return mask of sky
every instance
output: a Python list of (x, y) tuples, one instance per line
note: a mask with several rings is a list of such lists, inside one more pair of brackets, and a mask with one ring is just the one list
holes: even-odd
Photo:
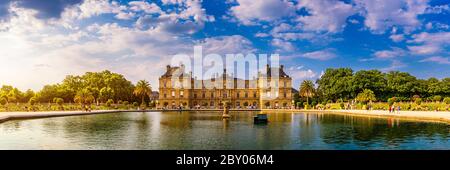
[(0, 0), (0, 85), (12, 85), (23, 90), (28, 89), (39, 90), (43, 85), (61, 82), (66, 75), (80, 75), (87, 71), (99, 71), (107, 69), (122, 74), (134, 83), (141, 79), (149, 80), (153, 88), (158, 88), (158, 77), (163, 74), (173, 55), (181, 53), (191, 54), (195, 45), (203, 46), (204, 53), (255, 53), (280, 54), (280, 64), (285, 65), (286, 72), (292, 76), (296, 88), (303, 79), (317, 80), (326, 68), (349, 67), (356, 71), (363, 69), (376, 69), (386, 72), (395, 70), (408, 72), (419, 78), (435, 77), (439, 78), (450, 77), (450, 0), (257, 0), (141, 0), (137, 1), (119, 0), (50, 0), (42, 1), (20, 0)]

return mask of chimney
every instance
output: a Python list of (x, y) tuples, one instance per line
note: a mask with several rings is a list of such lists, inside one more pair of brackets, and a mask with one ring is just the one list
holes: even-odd
[(169, 71), (171, 67), (172, 66), (168, 65), (166, 67), (168, 72)]
[(280, 69), (283, 70), (284, 70), (284, 65), (280, 65)]
[(270, 67), (268, 63), (266, 66), (266, 71), (270, 71), (269, 70)]

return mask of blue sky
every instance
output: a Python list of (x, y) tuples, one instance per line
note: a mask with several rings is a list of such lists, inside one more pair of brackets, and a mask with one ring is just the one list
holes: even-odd
[(65, 1), (53, 0), (43, 1), (8, 0), (0, 2), (0, 84), (11, 84), (23, 89), (40, 89), (44, 84), (60, 82), (66, 74), (81, 74), (87, 71), (98, 71), (106, 69), (121, 73), (134, 82), (140, 79), (148, 79), (153, 87), (157, 87), (157, 79), (164, 71), (165, 67), (170, 61), (170, 57), (178, 53), (192, 53), (194, 45), (203, 45), (205, 53), (279, 53), (281, 62), (294, 79), (295, 87), (303, 79), (317, 79), (325, 68), (349, 67), (354, 70), (367, 69), (378, 69), (384, 71), (398, 70), (408, 72), (420, 78), (438, 77), (437, 78), (449, 77), (450, 69), (450, 1), (446, 0), (263, 0), (256, 1), (252, 0), (151, 0), (147, 1), (109, 0), (71, 0)]

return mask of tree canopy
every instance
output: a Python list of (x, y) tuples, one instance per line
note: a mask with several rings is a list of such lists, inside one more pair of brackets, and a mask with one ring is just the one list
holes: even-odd
[(356, 100), (362, 103), (366, 104), (366, 103), (371, 101), (375, 101), (376, 99), (375, 95), (373, 91), (368, 89), (364, 89), (363, 92), (359, 93), (356, 98)]
[(138, 97), (141, 97), (142, 101), (140, 102), (144, 103), (144, 100), (145, 96), (151, 96), (151, 92), (152, 93), (150, 84), (145, 80), (141, 80), (137, 82), (136, 87), (133, 92), (134, 95)]
[(39, 91), (37, 92), (30, 90), (23, 92), (12, 86), (4, 85), (0, 89), (0, 98), (4, 98), (8, 102), (21, 102), (25, 103), (29, 101), (30, 98), (35, 97), (36, 102), (43, 102), (48, 103), (53, 102), (53, 98), (60, 98), (67, 102), (73, 101), (78, 92), (85, 90), (92, 94), (93, 98), (93, 102), (97, 101), (101, 102), (105, 102), (109, 99), (113, 99), (115, 101), (135, 101), (138, 99), (133, 96), (134, 85), (122, 75), (105, 70), (101, 72), (87, 72), (83, 75), (68, 75), (61, 83), (46, 85)]
[(435, 78), (423, 79), (419, 79), (405, 72), (395, 71), (391, 71), (387, 73), (384, 73), (377, 70), (361, 70), (354, 73), (352, 69), (348, 68), (336, 68), (338, 69), (329, 68), (324, 73), (316, 82), (318, 86), (318, 95), (322, 96), (322, 100), (331, 100), (336, 101), (339, 99), (348, 100), (356, 98), (358, 94), (362, 92), (366, 89), (371, 90), (374, 94), (376, 99), (383, 101), (387, 101), (388, 98), (394, 97), (411, 100), (415, 96), (431, 100), (433, 96), (439, 95), (442, 96), (450, 96), (450, 78), (445, 78), (441, 80)]
[(314, 95), (315, 93), (314, 83), (310, 80), (304, 80), (301, 84), (299, 90), (299, 92), (300, 96), (308, 98), (307, 99), (307, 103), (308, 103), (308, 99)]

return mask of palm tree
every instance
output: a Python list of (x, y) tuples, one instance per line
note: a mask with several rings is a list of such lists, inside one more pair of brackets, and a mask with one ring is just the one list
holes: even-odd
[(79, 91), (75, 94), (74, 100), (76, 103), (80, 103), (82, 106), (83, 107), (87, 104), (89, 104), (93, 102), (95, 98), (94, 97), (92, 93), (87, 89), (83, 89)]
[(304, 80), (301, 84), (299, 90), (299, 92), (300, 96), (305, 97), (306, 97), (307, 101), (307, 105), (309, 104), (309, 100), (308, 102), (309, 97), (310, 97), (314, 96), (315, 92), (315, 90), (313, 82), (310, 80)]
[(151, 87), (148, 81), (144, 80), (139, 80), (141, 81), (138, 81), (135, 88), (133, 92), (134, 95), (138, 97), (141, 96), (142, 100), (142, 103), (140, 104), (144, 103), (144, 98), (147, 94), (147, 96), (151, 96), (152, 93), (151, 88)]

